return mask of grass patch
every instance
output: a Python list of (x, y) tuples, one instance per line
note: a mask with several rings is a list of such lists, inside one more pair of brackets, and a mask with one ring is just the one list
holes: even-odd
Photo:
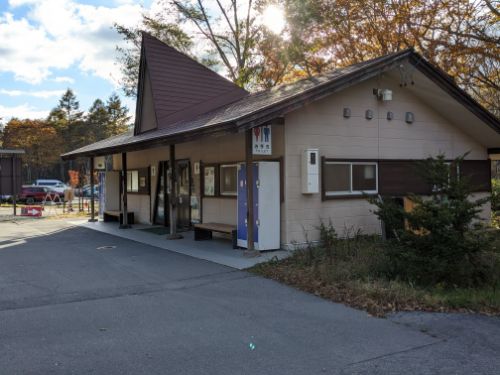
[[(435, 285), (431, 287), (423, 287), (399, 280), (390, 280), (387, 276), (387, 261), (384, 249), (385, 243), (378, 237), (355, 234), (348, 239), (325, 238), (321, 240), (330, 242), (328, 247), (318, 246), (310, 246), (303, 250), (297, 250), (288, 258), (259, 264), (251, 268), (250, 272), (272, 279), (327, 299), (365, 310), (372, 315), (379, 316), (398, 311), (422, 311), (479, 313), (489, 315), (500, 315), (500, 283), (474, 288), (445, 287), (441, 285)], [(496, 258), (496, 263), (500, 265), (500, 230), (484, 234), (493, 242), (495, 253), (490, 255)], [(500, 266), (497, 271), (500, 275)]]

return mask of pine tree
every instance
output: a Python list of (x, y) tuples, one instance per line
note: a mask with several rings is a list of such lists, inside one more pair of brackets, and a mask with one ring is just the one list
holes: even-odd
[(122, 103), (119, 97), (115, 92), (109, 98), (106, 104), (106, 107), (109, 119), (109, 123), (106, 129), (105, 135), (108, 137), (124, 133), (130, 128), (130, 123), (129, 125), (130, 117), (128, 114), (128, 108), (122, 105)]
[(100, 99), (96, 99), (90, 108), (88, 113), (86, 117), (86, 128), (89, 133), (92, 134), (92, 142), (98, 141), (107, 138), (108, 134), (108, 130), (110, 122), (110, 116), (107, 107), (104, 102)]
[[(50, 113), (47, 119), (47, 123), (55, 129), (63, 145), (63, 153), (75, 149), (92, 142), (92, 137), (89, 137), (86, 127), (86, 123), (84, 120), (82, 111), (80, 111), (79, 103), (73, 91), (68, 88), (59, 101), (59, 103)], [(66, 176), (67, 167), (64, 162), (60, 162), (60, 179), (67, 180), (67, 174)]]
[(432, 285), (439, 284), (447, 286), (459, 285), (468, 287), (489, 283), (491, 275), (489, 261), (485, 255), (491, 245), (484, 233), (475, 230), (474, 223), (478, 221), (483, 205), (490, 201), (489, 197), (475, 199), (471, 196), (473, 188), (468, 177), (460, 173), (462, 163), (465, 155), (457, 158), (450, 164), (442, 154), (434, 158), (428, 158), (420, 164), (416, 171), (433, 191), (427, 196), (409, 195), (414, 205), (413, 210), (406, 210), (390, 199), (369, 198), (370, 202), (376, 206), (375, 214), (395, 233), (396, 239), (389, 241), (387, 254), (391, 264), (392, 276), (423, 285)]

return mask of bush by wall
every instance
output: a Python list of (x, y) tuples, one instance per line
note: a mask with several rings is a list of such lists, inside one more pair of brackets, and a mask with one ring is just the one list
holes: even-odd
[(467, 179), (454, 172), (459, 169), (465, 155), (456, 159), (451, 163), (447, 162), (443, 154), (433, 158), (429, 158), (421, 163), (417, 171), (433, 189), (433, 193), (427, 197), (413, 195), (408, 198), (414, 203), (414, 209), (409, 212), (390, 199), (368, 198), (370, 202), (377, 206), (375, 213), (386, 225), (394, 238), (388, 241), (385, 246), (388, 263), (387, 272), (389, 278), (397, 278), (421, 285), (434, 285), (472, 287), (496, 282), (499, 259), (486, 235), (475, 227), (481, 207), (491, 198), (470, 199), (470, 185)]

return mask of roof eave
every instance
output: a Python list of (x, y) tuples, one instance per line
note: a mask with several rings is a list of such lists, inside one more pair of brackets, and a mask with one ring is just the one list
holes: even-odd
[(23, 149), (0, 149), (0, 155), (14, 155), (25, 154), (25, 150)]
[(500, 133), (500, 120), (492, 113), (486, 109), (474, 99), (465, 91), (459, 87), (453, 79), (440, 68), (430, 63), (417, 53), (413, 53), (410, 57), (410, 61), (415, 67), (417, 69), (434, 82), (442, 89), (465, 107), (482, 121), (498, 133)]
[(63, 160), (69, 160), (81, 157), (91, 157), (102, 156), (126, 152), (139, 151), (146, 148), (163, 146), (191, 141), (207, 136), (211, 136), (233, 134), (237, 132), (238, 130), (234, 122), (225, 122), (199, 129), (195, 129), (189, 131), (156, 138), (148, 139), (123, 145), (105, 147), (95, 150), (79, 152), (76, 150), (72, 152), (60, 155)]

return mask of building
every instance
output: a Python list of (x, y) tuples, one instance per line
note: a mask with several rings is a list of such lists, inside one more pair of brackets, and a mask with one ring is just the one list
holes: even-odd
[[(330, 220), (340, 233), (344, 227), (355, 227), (367, 232), (381, 232), (381, 226), (361, 192), (401, 197), (411, 193), (427, 194), (430, 189), (417, 178), (413, 166), (417, 161), (443, 152), (450, 159), (468, 152), (462, 172), (472, 178), (477, 196), (491, 193), (491, 160), (500, 157), (500, 121), (456, 85), (451, 78), (411, 49), (395, 53), (293, 83), (251, 94), (151, 36), (143, 34), (135, 127), (133, 131), (89, 145), (65, 154), (63, 158), (113, 156), (113, 169), (106, 172), (106, 210), (129, 210), (137, 223), (164, 224), (177, 220), (177, 227), (189, 227), (196, 222), (238, 225), (238, 187), (242, 182), (237, 171), (255, 161), (271, 161), (279, 165), (279, 195), (278, 222), (272, 226), (283, 248), (318, 238), (318, 226), (322, 220)], [(243, 213), (249, 227), (261, 225), (255, 208)], [(173, 189), (168, 188), (169, 160), (175, 160)], [(245, 199), (252, 203), (259, 193), (251, 190), (245, 192)], [(247, 181), (255, 179), (253, 168), (245, 168)], [(485, 205), (482, 216), (487, 220), (491, 209)], [(252, 152), (257, 145), (258, 155)]]
[(22, 166), (22, 161), (21, 157), (25, 154), (25, 151), (21, 149), (0, 149), (0, 202), (7, 200), (12, 201), (13, 205), (13, 214), (16, 215), (17, 211), (16, 207), (17, 197), (20, 194), (22, 186), (22, 178), (21, 174)]

